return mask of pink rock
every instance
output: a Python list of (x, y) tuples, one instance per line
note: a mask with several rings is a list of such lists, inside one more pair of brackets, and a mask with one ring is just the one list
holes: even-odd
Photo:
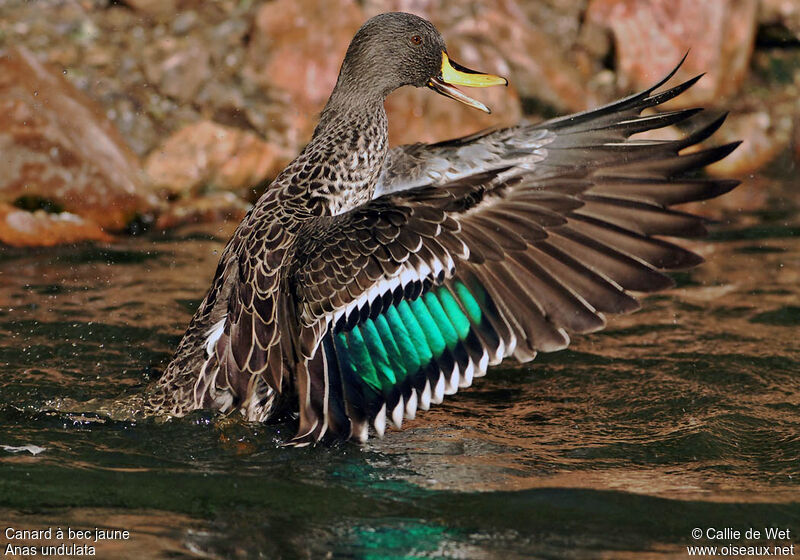
[(122, 230), (135, 215), (152, 210), (159, 202), (143, 183), (139, 161), (95, 103), (71, 85), (60, 73), (41, 64), (32, 53), (23, 48), (11, 48), (0, 60), (0, 155), (0, 202), (11, 202), (23, 196), (31, 196), (55, 202), (69, 212), (90, 220), (105, 229)]
[(755, 37), (756, 25), (757, 0), (611, 0), (592, 0), (587, 11), (587, 20), (611, 29), (615, 38), (618, 68), (625, 89), (634, 90), (646, 88), (668, 73), (687, 51), (691, 51), (676, 79), (686, 79), (704, 72), (708, 73), (699, 83), (671, 103), (671, 108), (718, 102), (720, 98), (734, 94), (746, 75)]
[(155, 187), (176, 194), (187, 194), (204, 187), (226, 190), (242, 190), (253, 186), (265, 179), (275, 177), (288, 162), (291, 157), (282, 148), (258, 138), (255, 134), (209, 121), (202, 121), (184, 127), (167, 139), (163, 145), (149, 154), (145, 163), (145, 168)]
[(334, 6), (326, 0), (276, 0), (263, 5), (257, 13), (248, 52), (245, 72), (256, 84), (290, 93), (294, 110), (315, 113), (320, 112), (336, 81), (340, 66), (350, 40), (365, 19), (358, 5), (353, 0), (342, 0)]
[(73, 243), (83, 241), (95, 241), (106, 242), (111, 241), (111, 237), (107, 234), (95, 223), (76, 215), (65, 212), (53, 214), (42, 211), (30, 212), (16, 208), (4, 203), (0, 203), (0, 243), (18, 247), (43, 246), (50, 246)]

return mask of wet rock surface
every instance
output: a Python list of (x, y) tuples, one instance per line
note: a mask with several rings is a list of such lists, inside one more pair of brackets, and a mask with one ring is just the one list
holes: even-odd
[[(254, 185), (267, 183), (307, 141), (334, 81), (352, 33), (372, 14), (394, 10), (410, 11), (431, 19), (443, 32), (453, 58), (468, 66), (509, 76), (512, 86), (474, 92), (495, 112), (489, 117), (423, 90), (403, 89), (387, 99), (392, 144), (443, 140), (479, 130), (591, 108), (652, 83), (666, 73), (690, 47), (691, 52), (679, 77), (708, 73), (680, 102), (731, 111), (730, 121), (714, 141), (744, 139), (744, 146), (711, 172), (744, 177), (780, 158), (799, 159), (792, 147), (800, 117), (800, 9), (793, 0), (711, 0), (701, 3), (684, 0), (517, 0), (449, 2), (442, 0), (299, 0), (222, 0), (212, 3), (193, 0), (142, 0), (73, 2), (5, 0), (0, 21), (0, 112), (11, 125), (0, 131), (0, 146), (9, 157), (0, 161), (0, 202), (15, 204), (20, 197), (34, 197), (38, 203), (17, 204), (20, 210), (66, 211), (107, 233), (133, 229), (132, 222), (164, 227), (196, 220), (237, 219), (252, 197)], [(743, 208), (756, 208), (763, 195), (744, 199)], [(703, 207), (712, 214), (725, 207), (714, 200)], [(749, 187), (758, 192), (764, 186), (754, 180)]]

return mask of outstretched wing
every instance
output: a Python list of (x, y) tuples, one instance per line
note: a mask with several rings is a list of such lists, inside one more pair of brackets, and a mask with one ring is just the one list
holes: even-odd
[[(303, 233), (289, 277), (300, 325), (300, 349), (306, 360), (303, 375), (298, 377), (301, 423), (295, 442), (300, 444), (318, 439), (327, 432), (364, 441), (370, 424), (382, 436), (388, 418), (396, 425), (461, 388), (509, 355), (526, 362), (539, 352), (566, 348), (570, 334), (596, 331), (605, 325), (604, 313), (627, 313), (639, 307), (629, 291), (653, 292), (673, 285), (663, 271), (695, 266), (702, 258), (657, 236), (698, 236), (706, 232), (702, 218), (668, 209), (671, 205), (714, 197), (732, 189), (738, 182), (697, 177), (696, 170), (729, 154), (736, 144), (682, 154), (683, 150), (708, 138), (722, 123), (724, 116), (706, 123), (678, 141), (630, 140), (630, 135), (684, 121), (698, 111), (687, 110), (640, 116), (641, 111), (667, 101), (691, 86), (696, 79), (660, 93), (652, 93), (661, 85), (602, 108), (538, 125), (512, 128), (432, 148), (420, 175), (404, 175), (410, 182), (400, 183), (400, 175), (385, 170), (382, 181), (383, 195), (345, 214), (318, 219)], [(438, 178), (432, 175), (430, 162), (442, 158)]]
[[(532, 174), (547, 173), (552, 163), (551, 143), (555, 136), (587, 132), (591, 129), (601, 130), (604, 125), (618, 125), (617, 129), (606, 130), (595, 136), (593, 145), (604, 139), (611, 142), (620, 141), (635, 133), (667, 126), (684, 120), (700, 109), (689, 112), (679, 111), (655, 115), (653, 120), (638, 119), (636, 126), (625, 121), (637, 117), (645, 109), (655, 106), (675, 97), (693, 85), (701, 76), (694, 78), (659, 96), (651, 94), (671, 79), (683, 63), (685, 56), (672, 72), (648, 90), (635, 94), (606, 106), (533, 125), (482, 131), (473, 135), (433, 144), (421, 143), (397, 146), (388, 152), (374, 191), (374, 197), (427, 185), (439, 185), (486, 171), (511, 166)], [(573, 152), (571, 164), (592, 164), (592, 161), (579, 161)], [(548, 157), (547, 166), (538, 164)]]

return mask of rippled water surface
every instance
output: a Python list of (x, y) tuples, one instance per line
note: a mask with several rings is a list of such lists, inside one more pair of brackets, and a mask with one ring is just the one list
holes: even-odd
[(612, 319), (606, 332), (577, 338), (569, 350), (539, 357), (533, 364), (498, 367), (474, 386), (377, 442), (285, 450), (278, 443), (293, 431), (292, 425), (250, 425), (202, 414), (168, 424), (116, 422), (93, 414), (64, 414), (48, 410), (61, 397), (81, 401), (137, 391), (163, 367), (208, 283), (227, 232), (206, 229), (124, 240), (110, 246), (0, 252), (0, 528), (116, 528), (131, 531), (132, 540), (96, 543), (98, 557), (123, 558), (335, 558), (684, 558), (687, 545), (715, 543), (690, 537), (692, 528), (777, 526), (791, 529), (791, 541), (800, 556), (800, 224), (794, 212), (745, 217), (717, 227), (709, 241), (693, 245), (708, 261), (702, 268), (677, 275), (678, 288), (646, 299), (642, 312)]

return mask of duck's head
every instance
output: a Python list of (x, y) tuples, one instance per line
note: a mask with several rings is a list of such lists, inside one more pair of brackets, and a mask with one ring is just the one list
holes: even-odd
[(383, 97), (392, 91), (402, 86), (428, 87), (441, 94), (486, 112), (491, 112), (485, 105), (461, 92), (454, 86), (483, 87), (508, 84), (506, 78), (474, 71), (460, 65), (449, 58), (444, 40), (435, 27), (424, 19), (411, 14), (395, 12), (378, 15), (367, 21), (355, 35), (348, 49), (340, 74), (337, 86), (350, 90), (356, 95), (374, 92)]

